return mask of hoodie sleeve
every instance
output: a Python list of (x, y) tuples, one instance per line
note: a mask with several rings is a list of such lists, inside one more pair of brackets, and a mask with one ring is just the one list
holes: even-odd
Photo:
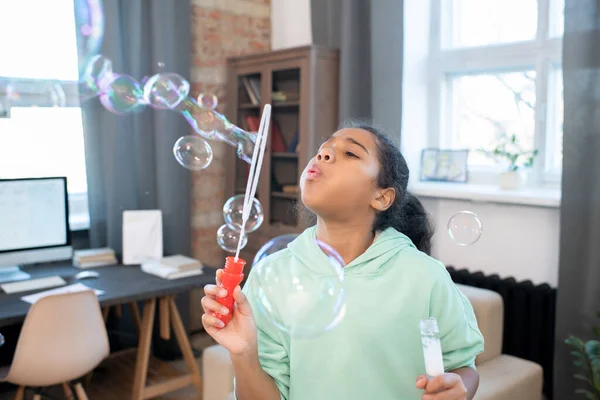
[(290, 370), (287, 341), (281, 331), (262, 313), (258, 312), (256, 301), (259, 301), (251, 296), (251, 285), (256, 284), (251, 273), (243, 289), (244, 294), (248, 297), (253, 313), (257, 330), (257, 334), (259, 361), (263, 369), (275, 382), (280, 392), (281, 400), (285, 400), (289, 399)]
[(470, 367), (475, 370), (475, 357), (484, 350), (484, 339), (478, 327), (475, 315), (472, 306), (466, 297), (458, 288), (451, 279), (444, 266), (440, 264), (440, 269), (435, 275), (430, 298), (430, 316), (435, 317), (438, 323), (445, 371), (449, 371), (463, 367)]

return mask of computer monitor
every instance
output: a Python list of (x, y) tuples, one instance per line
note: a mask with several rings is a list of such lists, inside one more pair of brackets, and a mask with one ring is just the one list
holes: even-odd
[(71, 234), (69, 226), (69, 218), (67, 184), (66, 177), (51, 177), (47, 178), (0, 179), (0, 283), (5, 282), (29, 279), (30, 275), (19, 269), (20, 265), (65, 260), (72, 258)]

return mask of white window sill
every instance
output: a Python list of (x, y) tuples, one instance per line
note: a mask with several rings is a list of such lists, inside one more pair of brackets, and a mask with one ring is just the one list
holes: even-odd
[(422, 198), (430, 198), (464, 200), (478, 202), (514, 204), (521, 205), (558, 208), (561, 202), (561, 192), (560, 188), (537, 188), (525, 187), (514, 190), (503, 190), (497, 185), (470, 184), (435, 182), (414, 182), (409, 187), (410, 192)]
[(70, 214), (69, 218), (69, 222), (70, 230), (73, 231), (80, 231), (89, 229), (90, 226), (89, 215), (83, 213), (81, 214)]

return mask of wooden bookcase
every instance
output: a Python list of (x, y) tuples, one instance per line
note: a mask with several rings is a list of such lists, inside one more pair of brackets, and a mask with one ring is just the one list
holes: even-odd
[[(337, 51), (317, 46), (306, 46), (228, 59), (228, 88), (226, 116), (230, 121), (246, 130), (253, 132), (257, 131), (262, 110), (265, 104), (272, 104), (272, 110), (269, 137), (256, 196), (263, 208), (265, 219), (260, 229), (248, 235), (248, 243), (241, 256), (250, 264), (257, 250), (270, 239), (283, 234), (302, 232), (309, 224), (297, 212), (296, 205), (298, 194), (296, 189), (303, 169), (325, 138), (335, 131), (338, 124), (338, 70), (339, 60)], [(229, 147), (227, 157), (228, 161), (226, 191), (227, 198), (236, 194), (244, 194), (250, 165), (236, 157), (235, 149)]]

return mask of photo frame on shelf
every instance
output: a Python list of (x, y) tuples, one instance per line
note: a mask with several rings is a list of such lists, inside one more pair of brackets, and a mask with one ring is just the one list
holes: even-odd
[(468, 182), (468, 159), (469, 149), (448, 149), (428, 148), (422, 150), (421, 154), (420, 171), (420, 180), (432, 182), (447, 182), (464, 183)]

